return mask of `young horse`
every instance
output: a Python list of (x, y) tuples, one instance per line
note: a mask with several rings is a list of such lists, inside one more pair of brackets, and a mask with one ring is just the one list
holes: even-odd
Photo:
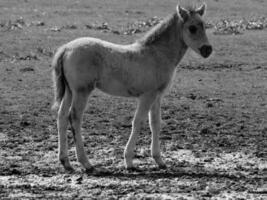
[(206, 58), (212, 53), (212, 48), (208, 41), (205, 31), (205, 27), (201, 17), (205, 11), (205, 4), (197, 9), (186, 9), (177, 5), (176, 12), (150, 31), (142, 38), (134, 43), (129, 45), (118, 45), (94, 38), (80, 38), (70, 42), (60, 47), (55, 55), (52, 63), (53, 69), (53, 77), (55, 93), (55, 101), (54, 108), (59, 107), (57, 124), (59, 137), (59, 159), (66, 170), (73, 170), (69, 161), (67, 151), (67, 136), (66, 134), (68, 122), (70, 123), (76, 147), (77, 159), (88, 172), (95, 170), (88, 160), (84, 150), (83, 143), (80, 131), (83, 112), (86, 106), (89, 94), (96, 88), (109, 94), (127, 97), (134, 97), (138, 98), (138, 105), (132, 123), (132, 131), (124, 152), (125, 165), (127, 169), (133, 168), (133, 164), (134, 150), (141, 124), (149, 113), (149, 123), (152, 134), (151, 153), (156, 163), (161, 168), (166, 167), (160, 155), (160, 144), (159, 140), (161, 116), (160, 107), (161, 101), (164, 91), (168, 88), (175, 73), (175, 69), (189, 47), (202, 56)]

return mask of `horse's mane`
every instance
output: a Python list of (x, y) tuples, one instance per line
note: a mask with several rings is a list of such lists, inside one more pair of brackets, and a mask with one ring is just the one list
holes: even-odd
[(172, 25), (178, 18), (177, 14), (176, 12), (171, 15), (167, 17), (162, 21), (150, 30), (141, 38), (137, 41), (143, 45), (148, 45), (153, 44), (162, 39), (163, 36), (164, 38), (164, 34), (167, 34)]
[[(167, 37), (171, 28), (173, 28), (173, 24), (178, 21), (179, 21), (179, 18), (177, 12), (175, 12), (167, 17), (153, 28), (146, 33), (143, 37), (136, 41), (143, 45), (149, 45), (154, 44), (163, 39)], [(189, 12), (190, 17), (196, 13), (196, 7), (192, 5), (189, 5), (184, 8)]]
[(189, 5), (185, 6), (185, 9), (190, 13), (188, 14), (192, 15), (196, 13), (196, 8), (198, 8), (194, 5)]

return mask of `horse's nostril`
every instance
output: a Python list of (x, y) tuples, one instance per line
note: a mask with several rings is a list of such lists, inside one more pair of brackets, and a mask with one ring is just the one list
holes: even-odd
[(207, 53), (210, 55), (212, 52), (212, 46), (208, 46), (207, 49)]
[(204, 45), (200, 48), (200, 52), (202, 56), (206, 58), (207, 57), (212, 53), (212, 46), (210, 45)]

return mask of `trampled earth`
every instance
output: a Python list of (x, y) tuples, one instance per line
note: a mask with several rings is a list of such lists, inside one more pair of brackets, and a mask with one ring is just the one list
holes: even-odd
[(85, 173), (76, 160), (72, 135), (69, 130), (69, 152), (71, 161), (76, 170), (72, 175), (64, 171), (57, 158), (57, 140), (56, 115), (50, 110), (53, 97), (51, 74), (51, 58), (57, 47), (77, 37), (86, 36), (96, 37), (116, 43), (126, 44), (133, 42), (163, 18), (175, 10), (176, 1), (158, 0), (151, 1), (93, 0), (59, 0), (55, 1), (21, 0), (1, 0), (0, 25), (0, 189), (0, 199), (188, 199), (267, 199), (267, 36), (267, 2), (262, 0), (237, 0), (233, 1), (223, 0), (206, 0), (208, 8), (206, 17), (208, 37), (213, 45), (214, 53), (211, 58), (204, 60), (190, 50), (178, 67), (173, 85), (163, 100), (162, 117), (166, 123), (161, 132), (161, 146), (163, 157), (168, 165), (168, 169), (158, 169), (149, 155), (150, 133), (148, 126), (144, 127), (139, 139), (135, 163), (139, 166), (140, 171), (126, 171), (123, 165), (123, 150), (130, 134), (131, 124), (137, 100), (110, 96), (96, 90), (91, 96), (84, 117), (82, 129), (87, 155), (94, 165), (107, 168), (110, 173), (97, 176)]

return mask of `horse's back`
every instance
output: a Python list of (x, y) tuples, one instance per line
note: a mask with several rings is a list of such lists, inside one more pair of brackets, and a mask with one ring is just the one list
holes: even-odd
[[(107, 80), (110, 75), (111, 71), (120, 68), (126, 57), (123, 55), (127, 52), (134, 52), (132, 45), (120, 45), (99, 39), (90, 37), (84, 37), (73, 40), (64, 45), (65, 50), (64, 63), (64, 73), (69, 83), (75, 87), (74, 89), (87, 86), (100, 81), (105, 81), (105, 84), (112, 80)], [(111, 68), (114, 66), (116, 69)]]
[(133, 44), (126, 45), (111, 43), (113, 42), (108, 42), (108, 41), (97, 38), (91, 37), (80, 37), (82, 38), (78, 38), (71, 41), (64, 45), (66, 47), (73, 50), (83, 48), (81, 49), (96, 48), (111, 48), (116, 51), (126, 51), (131, 49), (132, 47), (133, 49)]

